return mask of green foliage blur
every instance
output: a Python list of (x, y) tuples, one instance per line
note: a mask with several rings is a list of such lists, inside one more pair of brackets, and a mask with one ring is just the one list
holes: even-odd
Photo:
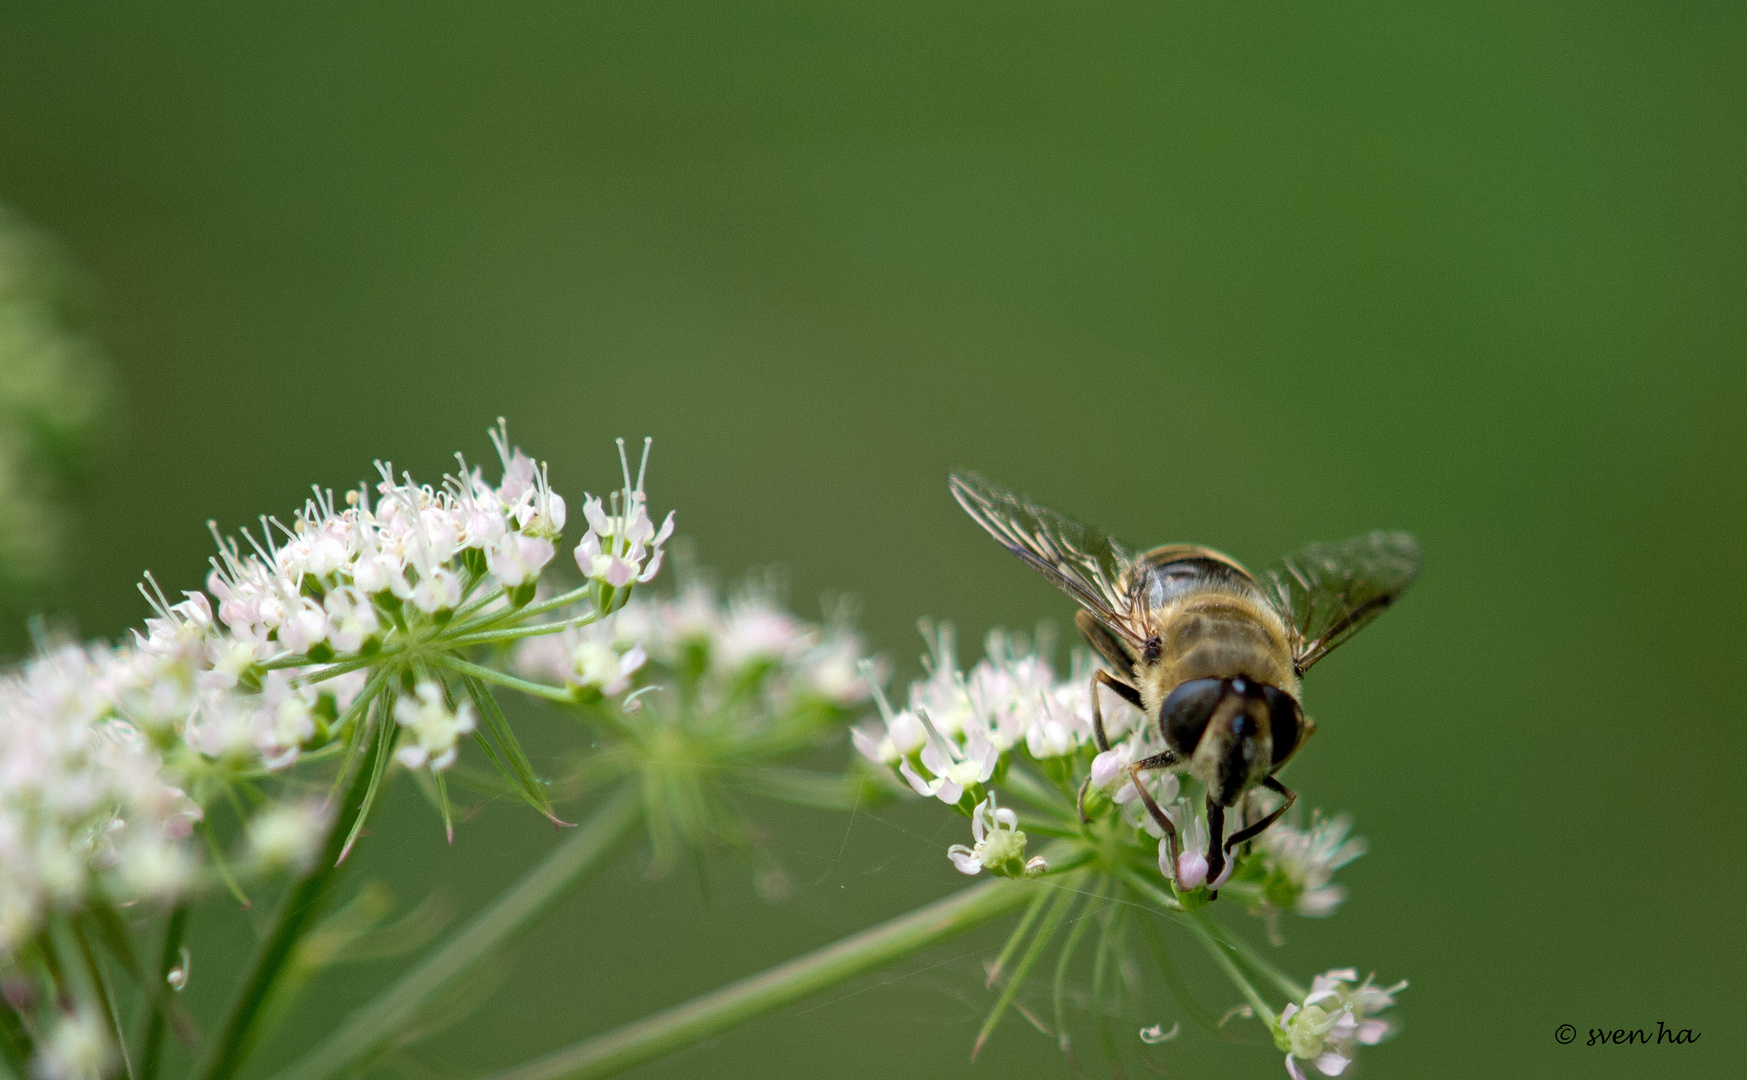
[[(1290, 770), (1307, 807), (1351, 812), (1371, 851), (1340, 874), (1353, 895), (1334, 920), (1290, 922), (1276, 961), (1302, 979), (1335, 965), (1413, 981), (1398, 1009), (1406, 1031), (1362, 1063), (1368, 1076), (1718, 1077), (1740, 1044), (1742, 762), (1747, 738), (1738, 674), (1747, 603), (1747, 453), (1743, 453), (1747, 10), (1735, 3), (1393, 4), (336, 5), (193, 8), (71, 2), (0, 10), (0, 196), (58, 237), (97, 283), (127, 425), (52, 549), (67, 570), (58, 605), (89, 634), (116, 635), (146, 614), (132, 584), (149, 567), (171, 592), (203, 580), (209, 517), (228, 529), (299, 506), (309, 483), (349, 487), (379, 458), (436, 476), (500, 414), (569, 498), (614, 483), (613, 436), (655, 436), (650, 495), (726, 574), (783, 563), (802, 615), (826, 589), (859, 594), (871, 638), (912, 678), (918, 615), (956, 619), (969, 648), (989, 626), (1068, 620), (1069, 604), (987, 539), (946, 496), (946, 470), (968, 466), (1139, 545), (1196, 540), (1262, 564), (1303, 543), (1382, 527), (1414, 530), (1427, 555), (1415, 590), (1307, 680), (1319, 733)], [(529, 1058), (785, 959), (961, 886), (943, 853), (965, 830), (933, 807), (904, 803), (851, 816), (798, 810), (770, 827), (796, 889), (773, 905), (726, 862), (650, 884), (637, 851), (574, 898), (497, 971), (496, 994), (400, 1062), (409, 1075), (467, 1075)], [(645, 1069), (642, 1076), (1073, 1076), (1052, 1040), (1014, 1022), (969, 1066), (969, 1044), (992, 998), (981, 972), (1002, 927)], [(453, 848), (410, 784), (399, 785), (340, 898), (378, 881), (408, 911), (434, 890), (467, 913), (554, 841), (550, 825), (506, 803), (459, 824)], [(397, 970), (371, 959), (317, 975), (250, 1075), (266, 1077)], [(191, 994), (219, 1000), (252, 948), (248, 918), (217, 896), (198, 912)], [(1277, 1052), (1189, 1035), (1148, 1053), (1172, 1075), (1283, 1076)], [(1558, 1045), (1555, 1027), (1651, 1027), (1660, 1020), (1703, 1036), (1681, 1048)], [(515, 717), (548, 760), (576, 747), (566, 721), (532, 708)], [(1196, 984), (1216, 1014), (1236, 1002), (1212, 975)], [(1180, 1015), (1162, 993), (1148, 1024)]]
[(54, 596), (52, 587), (67, 569), (68, 523), (62, 506), (71, 490), (91, 469), (108, 403), (110, 368), (90, 333), (91, 316), (83, 280), (59, 244), (0, 203), (0, 612), (6, 624), (0, 632), (0, 656), (18, 649), (25, 615)]

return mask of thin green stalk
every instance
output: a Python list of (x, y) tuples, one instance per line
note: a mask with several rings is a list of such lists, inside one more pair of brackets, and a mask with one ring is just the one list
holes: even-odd
[(1269, 979), (1293, 1001), (1303, 1001), (1308, 990), (1282, 973), (1241, 939), (1229, 933), (1207, 917), (1206, 912), (1196, 912), (1193, 917), (1203, 922), (1211, 936), (1222, 945), (1235, 953), (1253, 970)]
[(155, 1080), (162, 1051), (168, 1006), (166, 995), (172, 992), (168, 985), (169, 974), (180, 962), (180, 952), (188, 918), (188, 907), (179, 905), (173, 909), (166, 928), (156, 980), (145, 987), (145, 994), (150, 1007), (138, 1075), (141, 1080)]
[(467, 661), (446, 653), (438, 653), (431, 657), (434, 662), (460, 674), (467, 675), (533, 696), (568, 704), (575, 702), (574, 693), (567, 689), (531, 682)]
[(1050, 942), (1073, 903), (1079, 899), (1079, 891), (1069, 886), (1062, 886), (1058, 891), (1035, 936), (1006, 983), (999, 998), (986, 1019), (973, 1045), (970, 1059), (974, 1060), (1012, 1002), (1030, 970)]
[(1228, 949), (1214, 938), (1202, 920), (1183, 920), (1247, 1000), (1258, 1016), (1271, 1031), (1278, 1030), (1277, 1016), (1230, 955)]
[[(336, 877), (339, 856), (362, 811), (365, 798), (377, 773), (377, 755), (383, 751), (381, 739), (369, 739), (369, 749), (354, 773), (324, 845), (323, 854), (290, 888), (267, 939), (263, 942), (244, 981), (240, 985), (222, 1029), (198, 1073), (199, 1080), (229, 1080), (238, 1072), (259, 1035), (258, 1022), (280, 976), (289, 965), (301, 938), (319, 916)], [(385, 716), (381, 722), (393, 723)]]
[(1194, 997), (1170, 953), (1169, 947), (1153, 921), (1142, 921), (1142, 931), (1154, 953), (1155, 962), (1167, 987), (1182, 1008), (1198, 1026), (1210, 1034), (1228, 1041), (1233, 1041), (1232, 1036), (1221, 1031), (1217, 1018), (1207, 1011)]
[(488, 593), (467, 601), (460, 607), (456, 609), (452, 617), (451, 625), (465, 625), (465, 620), (469, 619), (474, 613), (485, 607), (494, 601), (507, 595), (508, 590), (502, 586)]
[(1004, 969), (1028, 934), (1031, 927), (1042, 913), (1051, 898), (1050, 891), (1039, 889), (1019, 923), (1009, 936), (1003, 948), (992, 965), (988, 969), (985, 986), (992, 986), (1001, 979)]
[(534, 925), (553, 905), (600, 867), (640, 820), (636, 787), (626, 786), (610, 797), (587, 822), (448, 941), (365, 1006), (353, 1012), (340, 1028), (277, 1076), (274, 1080), (320, 1080), (348, 1075), (366, 1064), (387, 1044), (472, 971)]
[(493, 1076), (488, 1080), (581, 1080), (612, 1075), (653, 1060), (736, 1027), (756, 1017), (893, 962), (1019, 908), (1032, 899), (1036, 884), (1002, 880), (980, 885), (660, 1013)]
[(1066, 981), (1071, 962), (1081, 938), (1092, 925), (1100, 909), (1108, 879), (1101, 877), (1094, 886), (1085, 909), (1074, 922), (1064, 943), (1057, 963), (1052, 990), (1052, 995), (1058, 1045), (1065, 1052), (1069, 1050), (1071, 1043), (1066, 1020)]
[[(587, 597), (593, 590), (593, 584), (586, 584), (574, 590), (548, 600), (529, 604), (519, 608), (507, 608), (494, 610), (462, 622), (452, 623), (448, 630), (452, 633), (471, 633), (490, 626), (506, 617), (529, 618), (560, 608)], [(505, 595), (501, 590), (496, 596)]]
[(130, 1080), (135, 1077), (133, 1063), (126, 1046), (126, 1038), (112, 984), (106, 971), (77, 918), (69, 920), (69, 927), (88, 977), (102, 1002), (111, 1030), (119, 1047), (125, 1071)]
[(579, 616), (575, 618), (550, 623), (471, 632), (445, 638), (444, 644), (455, 647), (515, 641), (534, 636), (539, 636), (559, 632), (569, 628), (581, 626), (592, 620), (592, 616)]

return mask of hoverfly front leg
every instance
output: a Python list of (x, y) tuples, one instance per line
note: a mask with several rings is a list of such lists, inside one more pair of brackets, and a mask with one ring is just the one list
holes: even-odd
[(1224, 828), (1224, 807), (1217, 803), (1210, 794), (1206, 801), (1206, 805), (1209, 839), (1207, 878), (1210, 900), (1217, 898), (1217, 889), (1212, 887), (1224, 871), (1226, 864), (1226, 849), (1222, 844)]
[(1162, 768), (1177, 764), (1180, 760), (1175, 753), (1168, 749), (1160, 753), (1131, 764), (1129, 768), (1130, 779), (1155, 823), (1159, 825), (1165, 836), (1169, 858), (1174, 872), (1181, 851), (1177, 831), (1172, 821), (1157, 804), (1141, 780), (1142, 770)]
[[(1091, 689), (1092, 721), (1095, 744), (1100, 754), (1109, 751), (1110, 747), (1103, 723), (1098, 688), (1100, 684), (1108, 686), (1122, 698), (1138, 708), (1142, 708), (1140, 693), (1135, 688), (1117, 679), (1101, 667), (1093, 672)], [(1077, 804), (1080, 819), (1083, 824), (1087, 823), (1084, 805), (1091, 780), (1089, 775), (1079, 790)]]
[(1224, 848), (1228, 852), (1240, 844), (1257, 836), (1283, 815), (1295, 802), (1297, 795), (1270, 775), (1263, 780), (1264, 786), (1284, 796), (1282, 805), (1273, 810), (1259, 822), (1236, 833), (1225, 842)]

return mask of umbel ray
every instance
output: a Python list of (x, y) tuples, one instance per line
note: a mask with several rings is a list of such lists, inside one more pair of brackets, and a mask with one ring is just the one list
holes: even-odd
[[(1108, 661), (1115, 673), (1099, 668), (1092, 677), (1093, 734), (1100, 753), (1109, 749), (1098, 701), (1098, 683), (1108, 687), (1155, 722), (1165, 748), (1130, 764), (1130, 777), (1167, 842), (1173, 866), (1180, 847), (1176, 827), (1139, 780), (1140, 772), (1164, 769), (1188, 773), (1204, 786), (1209, 837), (1207, 881), (1218, 883), (1233, 849), (1270, 827), (1297, 797), (1274, 776), (1316, 728), (1302, 708), (1302, 677), (1310, 668), (1394, 602), (1414, 579), (1421, 563), (1418, 545), (1408, 533), (1377, 531), (1332, 543), (1313, 543), (1257, 576), (1225, 554), (1198, 545), (1172, 544), (1136, 555), (1113, 539), (977, 476), (955, 471), (948, 486), (964, 510), (998, 541), (1080, 605), (1074, 621), (1091, 646)], [(1257, 785), (1282, 795), (1282, 803), (1260, 820), (1224, 838), (1225, 811)]]

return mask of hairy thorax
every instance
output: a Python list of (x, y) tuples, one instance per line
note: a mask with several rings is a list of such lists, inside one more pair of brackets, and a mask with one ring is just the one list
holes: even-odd
[(1276, 612), (1258, 596), (1227, 589), (1197, 589), (1171, 599), (1151, 613), (1151, 626), (1161, 642), (1157, 661), (1137, 665), (1136, 673), (1146, 710), (1153, 715), (1172, 688), (1193, 679), (1243, 677), (1284, 690), (1295, 698), (1300, 697), (1300, 681), (1294, 669), (1284, 626)]

